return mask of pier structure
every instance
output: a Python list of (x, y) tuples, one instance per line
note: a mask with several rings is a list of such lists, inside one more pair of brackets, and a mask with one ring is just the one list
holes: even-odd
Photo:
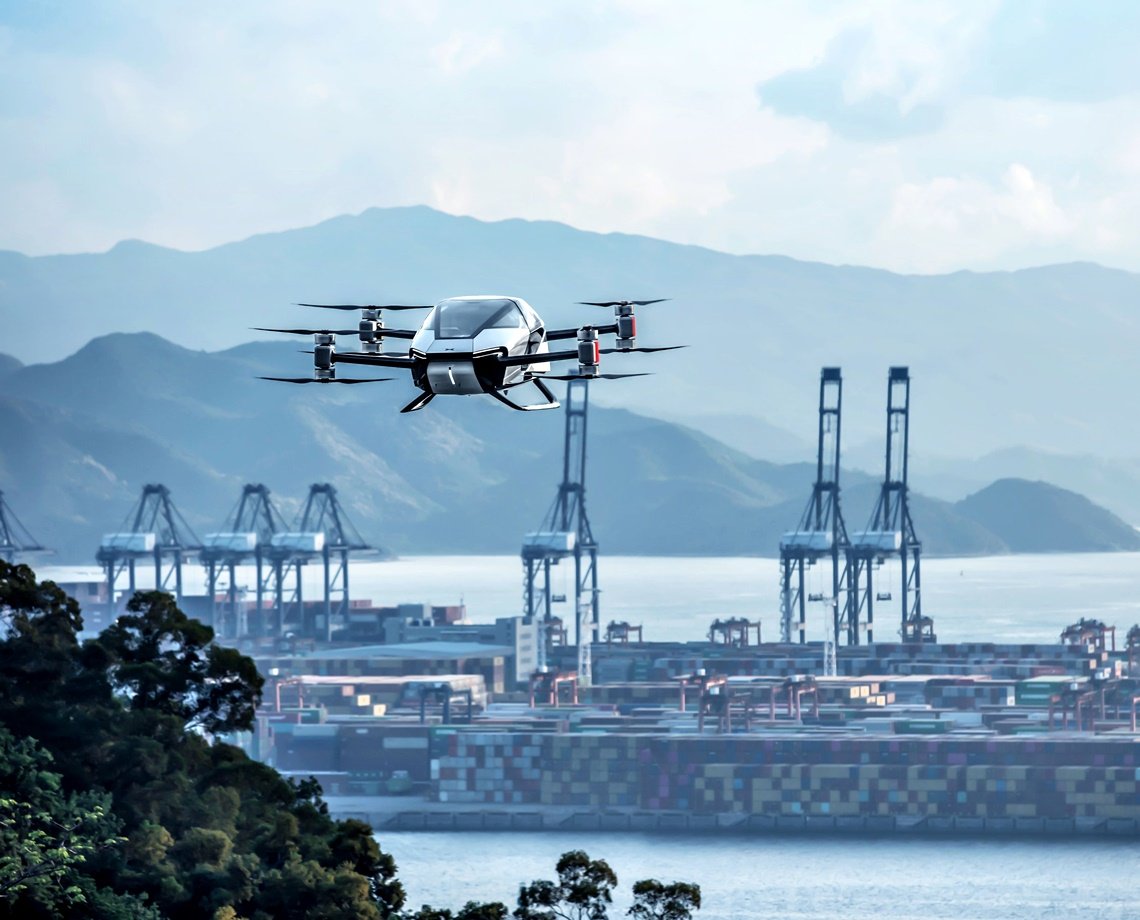
[(38, 542), (16, 516), (5, 498), (4, 492), (0, 489), (0, 559), (10, 562), (16, 562), (20, 556), (50, 552), (47, 548)]
[(554, 594), (552, 589), (551, 568), (571, 558), (574, 566), (573, 608), (578, 662), (577, 671), (580, 686), (589, 686), (592, 669), (590, 657), (592, 644), (599, 641), (598, 545), (593, 535), (585, 503), (589, 379), (584, 377), (569, 379), (564, 403), (565, 427), (562, 478), (554, 501), (538, 530), (525, 534), (521, 551), (523, 567), (523, 617), (540, 623), (538, 658), (540, 667), (545, 666), (549, 650), (553, 604), (567, 599)]
[(910, 378), (908, 367), (895, 366), (889, 369), (887, 395), (885, 469), (878, 499), (866, 527), (854, 533), (846, 550), (850, 589), (847, 622), (849, 642), (856, 645), (864, 628), (867, 643), (873, 642), (875, 603), (892, 601), (892, 587), (876, 588), (874, 574), (887, 559), (899, 559), (901, 573), (896, 588), (899, 592), (900, 634), (904, 642), (934, 642), (933, 620), (923, 614), (921, 588), (921, 544), (916, 533), (910, 510), (908, 475), (910, 403)]
[[(840, 502), (840, 474), (842, 379), (840, 367), (824, 367), (820, 375), (818, 417), (817, 473), (810, 498), (795, 530), (785, 533), (780, 541), (780, 569), (781, 641), (806, 643), (807, 603), (823, 603), (831, 621), (826, 626), (824, 674), (834, 673), (834, 653), (849, 595), (846, 565), (849, 540)], [(830, 577), (826, 592), (811, 592), (807, 583), (806, 572), (820, 562), (829, 563)]]
[(155, 590), (171, 592), (180, 605), (184, 596), (183, 565), (201, 552), (201, 543), (173, 503), (169, 489), (163, 484), (145, 484), (139, 499), (117, 532), (104, 534), (96, 554), (97, 561), (104, 568), (107, 584), (107, 623), (115, 618), (119, 581), (125, 574), (127, 578), (127, 595), (133, 595), (137, 589), (136, 565), (142, 560), (153, 561)]

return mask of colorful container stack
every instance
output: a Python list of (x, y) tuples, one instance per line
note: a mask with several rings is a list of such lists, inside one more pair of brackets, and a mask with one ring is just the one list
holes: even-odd
[(456, 732), (447, 737), (448, 755), (432, 761), (432, 775), (438, 801), (457, 803), (519, 804), (539, 802), (544, 778), (544, 765), (543, 741), (552, 736), (509, 733)]
[(1047, 707), (1054, 696), (1059, 694), (1075, 679), (1070, 676), (1059, 675), (1055, 676), (1039, 676), (1021, 681), (1016, 685), (1015, 700), (1017, 706), (1038, 707)]
[(931, 706), (938, 709), (976, 710), (986, 707), (1011, 706), (1015, 705), (1015, 692), (1016, 682), (1012, 680), (996, 680), (974, 677), (962, 677), (958, 678), (932, 679), (925, 683), (924, 694), (926, 702)]
[(274, 755), (276, 768), (293, 773), (339, 772), (362, 778), (386, 777), (397, 771), (405, 771), (414, 779), (427, 781), (430, 777), (429, 740), (429, 726), (394, 720), (378, 720), (369, 723), (282, 724), (274, 726)]
[(887, 739), (852, 737), (677, 736), (649, 738), (633, 735), (508, 735), (456, 732), (435, 768), (441, 802), (538, 804), (595, 811), (629, 809), (719, 814), (942, 818), (1140, 819), (1140, 745), (1131, 739), (1044, 739), (894, 736)]

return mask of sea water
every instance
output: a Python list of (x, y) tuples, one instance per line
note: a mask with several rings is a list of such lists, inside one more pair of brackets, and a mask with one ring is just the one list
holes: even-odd
[[(1056, 642), (1062, 629), (1082, 616), (1100, 619), (1123, 631), (1140, 620), (1140, 553), (1098, 553), (925, 559), (922, 563), (922, 612), (932, 617), (939, 641)], [(680, 641), (703, 639), (713, 619), (735, 617), (761, 620), (764, 640), (776, 640), (779, 632), (779, 571), (775, 559), (601, 556), (599, 563), (601, 626), (613, 620), (641, 624), (647, 641)], [(518, 556), (413, 556), (384, 561), (357, 561), (351, 565), (351, 595), (385, 606), (401, 603), (466, 604), (470, 621), (487, 622), (523, 611), (523, 573)], [(896, 561), (886, 563), (876, 574), (875, 590), (892, 594), (891, 600), (876, 602), (876, 640), (897, 641), (900, 622), (901, 574)], [(573, 596), (573, 561), (568, 559), (552, 569), (553, 594)], [(830, 596), (830, 571), (819, 563), (808, 572), (807, 593)], [(304, 593), (309, 600), (320, 596), (322, 565), (305, 566)], [(809, 604), (808, 639), (823, 639), (824, 604)], [(199, 566), (186, 568), (186, 593), (204, 592), (204, 574)], [(44, 567), (40, 576), (66, 580), (92, 570), (69, 567)], [(143, 563), (139, 568), (139, 586), (150, 586), (151, 570)], [(252, 568), (239, 568), (238, 584), (253, 584)], [(555, 613), (572, 620), (567, 604), (558, 604)]]
[(513, 908), (520, 883), (552, 877), (559, 854), (576, 848), (609, 862), (620, 880), (610, 917), (623, 917), (628, 908), (632, 883), (642, 878), (699, 883), (704, 903), (697, 920), (756, 918), (767, 920), (1057, 920), (1134, 920), (1140, 916), (1140, 844), (1134, 841), (899, 838), (695, 836), (600, 833), (384, 833), (376, 837), (382, 848), (394, 855), (410, 904), (456, 907), (469, 900), (501, 901)]
[[(933, 617), (939, 641), (1054, 642), (1064, 627), (1082, 617), (1095, 617), (1123, 629), (1140, 620), (1140, 553), (1101, 553), (929, 559), (922, 562), (922, 612)], [(772, 642), (779, 637), (779, 573), (777, 560), (756, 558), (630, 557), (604, 556), (599, 559), (601, 626), (613, 620), (642, 624), (646, 641), (678, 641), (703, 639), (714, 618), (739, 617), (762, 621), (763, 638)], [(469, 619), (480, 622), (521, 612), (523, 583), (520, 559), (509, 556), (463, 557), (409, 557), (354, 569), (354, 593), (387, 604), (398, 602), (467, 603)], [(876, 639), (897, 642), (900, 623), (901, 575), (897, 562), (887, 562), (876, 574), (876, 592), (891, 592), (892, 600), (876, 602)], [(573, 562), (567, 560), (552, 570), (554, 594), (573, 596)], [(807, 593), (831, 596), (830, 570), (818, 563), (808, 574)], [(809, 638), (823, 639), (824, 604), (809, 604)], [(566, 605), (556, 605), (556, 611), (570, 620)]]

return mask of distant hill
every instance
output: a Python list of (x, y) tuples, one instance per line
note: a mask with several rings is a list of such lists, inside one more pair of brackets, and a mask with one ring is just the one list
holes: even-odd
[[(32, 257), (0, 252), (0, 306), (8, 349), (24, 362), (60, 359), (106, 333), (151, 331), (191, 349), (227, 349), (256, 336), (248, 327), (314, 319), (314, 312), (288, 306), (295, 301), (374, 302), (378, 299), (438, 298), (459, 293), (508, 292), (527, 297), (550, 323), (577, 325), (606, 315), (573, 302), (621, 296), (674, 298), (643, 310), (639, 327), (646, 344), (689, 344), (685, 351), (650, 357), (613, 358), (612, 364), (650, 368), (658, 374), (644, 385), (598, 390), (597, 402), (684, 421), (715, 437), (727, 435), (719, 416), (750, 416), (813, 445), (818, 371), (825, 364), (842, 365), (846, 380), (844, 430), (847, 444), (882, 441), (886, 369), (892, 364), (909, 364), (914, 379), (912, 445), (916, 455), (970, 457), (1016, 445), (1103, 457), (1140, 457), (1140, 429), (1127, 424), (1137, 383), (1134, 356), (1140, 352), (1140, 276), (1089, 264), (1068, 264), (1010, 272), (907, 276), (872, 269), (801, 262), (778, 256), (737, 256), (630, 235), (587, 233), (557, 223), (511, 220), (488, 223), (416, 207), (372, 210), (281, 233), (266, 234), (201, 252), (178, 252), (132, 240), (101, 254)], [(748, 451), (751, 437), (741, 432), (731, 443)]]
[(815, 444), (787, 430), (771, 424), (756, 415), (707, 412), (684, 416), (664, 414), (660, 417), (692, 427), (750, 456), (783, 463), (799, 462), (815, 457)]
[(17, 370), (24, 365), (18, 359), (11, 355), (0, 353), (0, 379)]
[[(89, 562), (102, 532), (118, 529), (144, 483), (159, 481), (171, 487), (176, 503), (198, 535), (221, 527), (245, 482), (266, 482), (285, 514), (292, 517), (311, 482), (334, 482), (354, 522), (370, 542), (395, 552), (516, 553), (523, 533), (540, 525), (561, 477), (563, 413), (513, 413), (484, 398), (439, 399), (423, 412), (400, 416), (396, 410), (411, 396), (406, 380), (366, 388), (286, 387), (254, 379), (257, 375), (281, 370), (297, 359), (295, 343), (253, 343), (214, 353), (187, 350), (151, 333), (96, 338), (63, 362), (19, 368), (0, 381), (0, 485), (33, 535), (60, 552), (59, 561)], [(780, 535), (795, 526), (810, 492), (815, 463), (776, 464), (750, 456), (690, 428), (618, 409), (591, 408), (587, 501), (596, 534), (606, 553), (776, 555)], [(928, 554), (976, 554), (1034, 549), (994, 511), (1006, 506), (1000, 490), (956, 504), (913, 496), (914, 515)], [(1042, 501), (1033, 499), (1039, 530), (1067, 530), (1077, 535), (1073, 549), (1128, 548), (1118, 520), (1094, 505)], [(849, 527), (857, 529), (865, 523), (877, 494), (877, 483), (865, 474), (844, 472), (844, 507)], [(638, 382), (597, 383), (591, 390), (623, 393)]]
[(1053, 452), (1024, 447), (1011, 447), (971, 460), (917, 457), (911, 466), (912, 480), (918, 488), (945, 500), (957, 500), (998, 479), (1015, 478), (1045, 481), (1082, 494), (1113, 511), (1130, 523), (1140, 524), (1140, 459), (1104, 459), (1085, 454)]
[(954, 509), (976, 521), (1000, 538), (1012, 552), (1052, 552), (1140, 550), (1140, 533), (1109, 512), (1076, 493), (1046, 483), (1003, 478), (956, 504)]

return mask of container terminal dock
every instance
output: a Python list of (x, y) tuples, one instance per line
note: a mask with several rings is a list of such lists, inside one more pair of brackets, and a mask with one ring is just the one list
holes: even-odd
[(527, 692), (499, 690), (506, 661), (496, 650), (455, 649), (451, 662), (464, 673), (391, 674), (415, 666), (416, 659), (375, 659), (341, 650), (338, 668), (356, 670), (355, 676), (328, 676), (322, 657), (264, 659), (258, 664), (272, 676), (251, 748), (287, 774), (318, 777), (335, 812), (366, 819), (379, 829), (506, 829), (565, 828), (769, 831), (801, 830), (1138, 835), (1140, 828), (1140, 735), (1135, 728), (1140, 684), (1124, 676), (1128, 655), (1097, 645), (881, 645), (839, 650), (840, 676), (815, 678), (805, 673), (823, 652), (819, 646), (754, 645), (744, 649), (708, 643), (630, 643), (595, 646), (595, 671), (614, 677), (580, 688), (575, 672), (555, 666), (533, 674)]
[[(838, 367), (820, 372), (816, 475), (803, 516), (781, 540), (773, 609), (708, 624), (700, 642), (652, 642), (653, 623), (601, 622), (599, 548), (585, 508), (587, 379), (568, 382), (563, 468), (555, 500), (539, 527), (522, 538), (522, 609), (488, 623), (468, 623), (463, 605), (379, 605), (350, 595), (351, 558), (372, 550), (349, 521), (331, 483), (314, 484), (296, 521), (287, 525), (264, 484), (248, 484), (220, 530), (197, 539), (160, 483), (149, 485), (118, 531), (106, 534), (97, 552), (102, 581), (67, 586), (94, 627), (113, 618), (137, 586), (137, 566), (226, 642), (253, 656), (267, 683), (253, 732), (233, 740), (289, 776), (318, 778), (334, 813), (365, 819), (378, 829), (554, 829), (1011, 833), (1140, 836), (1139, 630), (1081, 618), (1050, 644), (939, 643), (932, 614), (922, 607), (921, 549), (908, 501), (910, 378), (906, 367), (889, 370), (885, 468), (875, 509), (863, 530), (848, 529), (841, 508), (839, 457), (842, 381)], [(183, 568), (193, 558), (206, 570), (206, 595), (185, 593)], [(7, 527), (6, 553), (36, 550), (34, 537)], [(318, 596), (301, 596), (306, 565), (323, 573)], [(573, 572), (571, 590), (554, 593), (551, 570)]]

